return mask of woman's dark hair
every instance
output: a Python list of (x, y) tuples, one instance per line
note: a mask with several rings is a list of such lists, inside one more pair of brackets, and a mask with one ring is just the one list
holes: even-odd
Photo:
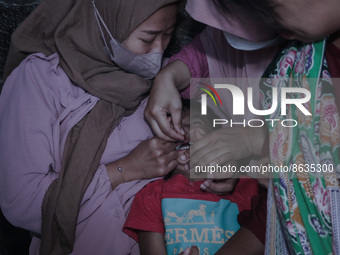
[(218, 2), (226, 11), (230, 13), (231, 11), (229, 7), (232, 3), (232, 5), (241, 7), (247, 9), (255, 18), (259, 18), (263, 23), (268, 24), (273, 26), (277, 26), (277, 24), (275, 20), (277, 20), (277, 16), (275, 14), (274, 9), (276, 6), (273, 2), (273, 0), (213, 0)]

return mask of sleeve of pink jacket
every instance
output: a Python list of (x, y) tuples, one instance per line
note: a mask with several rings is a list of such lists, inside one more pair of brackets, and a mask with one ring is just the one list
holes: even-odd
[[(2, 91), (0, 99), (0, 170), (0, 204), (4, 214), (12, 224), (25, 228), (36, 233), (40, 233), (41, 215), (41, 205), (45, 192), (53, 180), (57, 178), (57, 173), (52, 169), (55, 169), (55, 159), (53, 156), (55, 148), (53, 145), (53, 125), (57, 120), (59, 113), (55, 107), (48, 107), (55, 104), (58, 108), (53, 89), (49, 86), (51, 75), (50, 73), (56, 71), (56, 65), (44, 65), (37, 61), (32, 57), (27, 59), (16, 69), (12, 73), (7, 79)], [(46, 83), (45, 86), (40, 86), (41, 83)]]
[[(209, 69), (205, 51), (199, 35), (196, 35), (195, 37), (189, 44), (182, 48), (180, 52), (171, 57), (170, 62), (177, 60), (183, 61), (189, 67), (191, 74), (191, 78), (205, 78), (209, 77)], [(181, 92), (181, 96), (184, 98), (190, 98), (190, 85), (186, 89)]]

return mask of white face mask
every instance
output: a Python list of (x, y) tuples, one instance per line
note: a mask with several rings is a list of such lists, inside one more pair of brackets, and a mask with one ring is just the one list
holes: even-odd
[[(151, 79), (155, 77), (158, 73), (162, 65), (162, 59), (164, 51), (160, 52), (156, 52), (145, 54), (137, 54), (130, 51), (123, 46), (123, 45), (113, 38), (107, 27), (95, 6), (94, 1), (92, 1), (95, 17), (105, 44), (106, 49), (110, 55), (111, 60), (115, 63), (121, 68), (126, 71), (140, 76), (146, 79)], [(113, 56), (107, 44), (101, 27), (100, 22), (108, 33), (111, 39), (110, 44)]]
[(252, 51), (261, 49), (269, 47), (278, 43), (282, 40), (279, 36), (273, 39), (267, 41), (259, 42), (251, 41), (241, 37), (231, 34), (227, 32), (223, 31), (223, 33), (226, 39), (231, 46), (236, 49), (241, 50), (248, 51)]

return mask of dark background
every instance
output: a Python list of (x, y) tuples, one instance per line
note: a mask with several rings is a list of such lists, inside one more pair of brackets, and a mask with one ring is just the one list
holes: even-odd
[(10, 37), (13, 31), (29, 14), (37, 5), (41, 0), (2, 0), (0, 3), (0, 21), (1, 19), (0, 26), (0, 88), (3, 81), (2, 76), (9, 46), (10, 42)]
[[(1, 0), (0, 3), (0, 80), (0, 91), (3, 84), (3, 72), (8, 51), (10, 43), (10, 36), (15, 29), (32, 11), (35, 7), (39, 4), (40, 0)], [(5, 218), (0, 209), (0, 255), (15, 255), (28, 254), (28, 249), (30, 241), (30, 234), (26, 231), (11, 225)], [(178, 18), (178, 23), (173, 37), (165, 53), (165, 56), (169, 57), (180, 50), (181, 47), (186, 44), (198, 33), (204, 28), (204, 25), (194, 21), (190, 17), (184, 10), (185, 2), (181, 2)]]

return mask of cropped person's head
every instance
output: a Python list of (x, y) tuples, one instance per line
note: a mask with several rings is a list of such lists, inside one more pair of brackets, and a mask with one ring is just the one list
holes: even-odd
[[(330, 0), (326, 0), (322, 1), (318, 0), (233, 0), (234, 4), (242, 6), (250, 10), (266, 23), (268, 23), (278, 28), (281, 36), (287, 39), (295, 39), (306, 42), (310, 42), (321, 39), (328, 35), (332, 34), (340, 29), (340, 17), (339, 13), (340, 9), (340, 5), (338, 1)], [(223, 5), (230, 0), (218, 0)]]
[(232, 47), (239, 50), (252, 51), (269, 47), (278, 43), (280, 39), (276, 30), (276, 29), (269, 26), (260, 21), (252, 15), (251, 16), (252, 11), (239, 5), (235, 5), (231, 1), (211, 0), (202, 0), (198, 1), (194, 0), (188, 0), (186, 6), (186, 10), (190, 15), (194, 19), (209, 26), (222, 31), (226, 39), (230, 45)]

